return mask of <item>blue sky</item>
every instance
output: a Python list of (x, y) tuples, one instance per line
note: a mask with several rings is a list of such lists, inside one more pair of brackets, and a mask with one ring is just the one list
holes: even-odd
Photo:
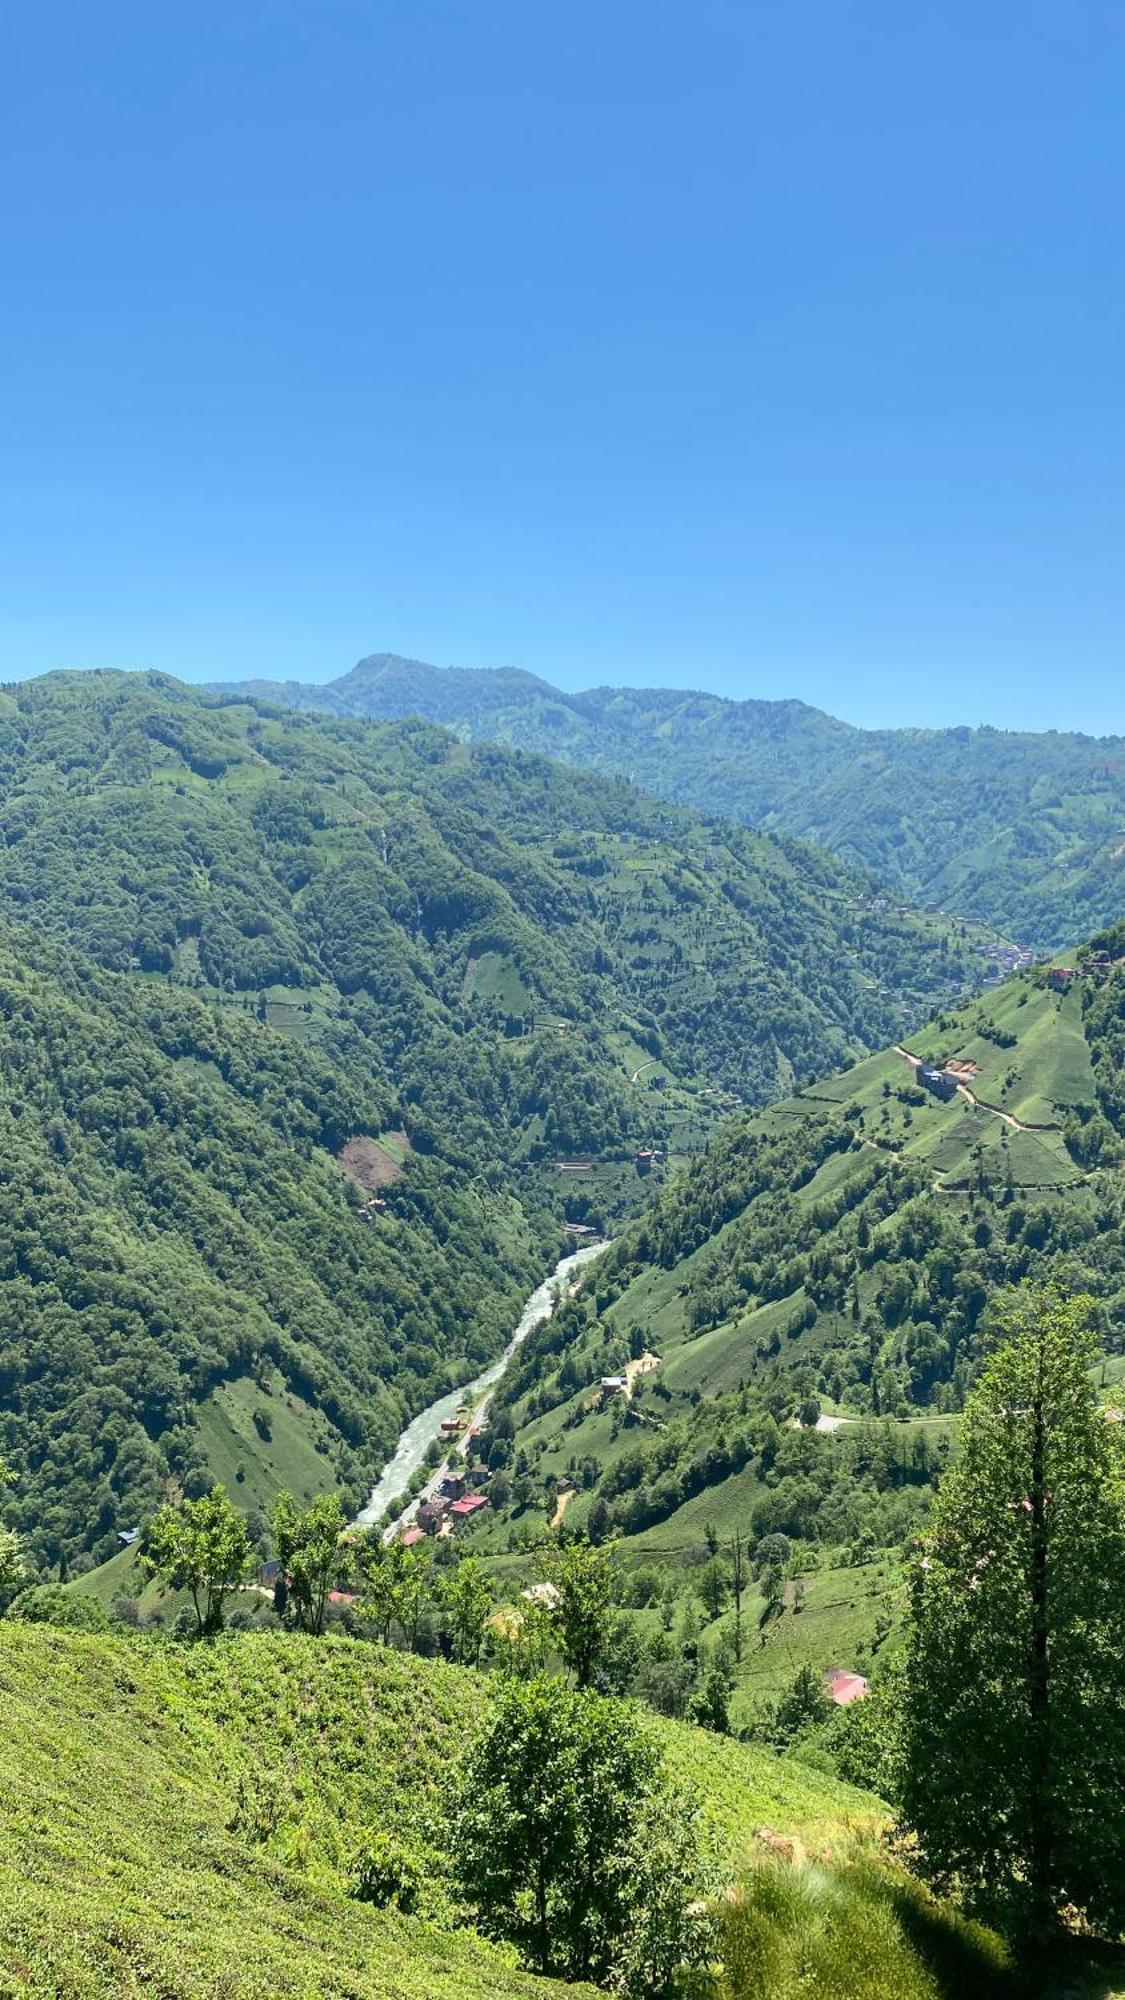
[(1125, 10), (1115, 4), (759, 4), (389, 0), (5, 0), (0, 33), (0, 678), (80, 665), (154, 666), (192, 679), (260, 674), (329, 679), (372, 649), (467, 665), (518, 663), (570, 687), (610, 681), (692, 684), (736, 695), (798, 696), (861, 722), (973, 721), (1125, 731)]

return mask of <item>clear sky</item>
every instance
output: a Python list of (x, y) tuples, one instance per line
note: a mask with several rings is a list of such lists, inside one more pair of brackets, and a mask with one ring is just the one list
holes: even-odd
[(1125, 731), (1125, 11), (1120, 0), (949, 0), (940, 8), (887, 0), (678, 0), (5, 0), (0, 12), (0, 678), (77, 665), (153, 666), (193, 679), (259, 674), (329, 679), (374, 649), (465, 665), (517, 663), (570, 687), (610, 681), (692, 684), (736, 695), (799, 696), (859, 722), (973, 721)]

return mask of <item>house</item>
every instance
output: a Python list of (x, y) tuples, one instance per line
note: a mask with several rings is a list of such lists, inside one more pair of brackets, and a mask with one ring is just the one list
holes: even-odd
[(140, 1539), (140, 1528), (118, 1531), (117, 1539), (124, 1548), (132, 1548)]
[(597, 1235), (597, 1229), (592, 1225), (568, 1221), (563, 1224), (564, 1233), (577, 1237), (585, 1238)]
[(469, 1485), (475, 1488), (485, 1485), (491, 1476), (490, 1469), (485, 1463), (481, 1462), (476, 1464), (469, 1470), (468, 1479)]
[(440, 1483), (440, 1491), (446, 1500), (453, 1502), (458, 1502), (463, 1498), (465, 1491), (465, 1479), (459, 1475), (450, 1473), (444, 1476)]
[(1048, 985), (1055, 990), (1065, 991), (1073, 980), (1078, 976), (1076, 968), (1070, 967), (1052, 967), (1048, 973)]
[(424, 1528), (412, 1525), (405, 1530), (401, 1537), (402, 1544), (406, 1548), (414, 1548), (428, 1539)]
[(439, 1428), (441, 1436), (447, 1438), (458, 1437), (465, 1428), (465, 1419), (459, 1415), (442, 1421)]
[(556, 1489), (557, 1493), (561, 1494), (575, 1490), (575, 1480), (570, 1474), (564, 1474), (558, 1479)]
[(479, 1493), (454, 1501), (449, 1510), (451, 1518), (458, 1524), (470, 1518), (481, 1509), (489, 1505), (488, 1497)]
[(829, 1697), (837, 1705), (844, 1707), (867, 1696), (870, 1690), (868, 1680), (856, 1672), (837, 1667), (828, 1670), (826, 1677), (826, 1686)]
[(422, 1500), (419, 1504), (417, 1511), (417, 1524), (426, 1535), (434, 1533), (440, 1525), (442, 1514), (441, 1506), (431, 1500)]
[(957, 1094), (958, 1086), (956, 1077), (947, 1073), (944, 1069), (930, 1063), (920, 1062), (915, 1065), (916, 1081), (943, 1101), (948, 1101)]
[(521, 1593), (521, 1598), (534, 1605), (540, 1605), (549, 1610), (555, 1609), (560, 1601), (560, 1594), (556, 1585), (548, 1580), (542, 1580), (524, 1589)]
[(629, 1385), (627, 1375), (622, 1374), (608, 1376), (601, 1378), (600, 1387), (605, 1395), (628, 1394)]

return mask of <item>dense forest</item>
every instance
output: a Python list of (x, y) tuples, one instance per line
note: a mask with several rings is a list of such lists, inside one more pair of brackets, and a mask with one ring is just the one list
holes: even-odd
[[(6, 1140), (0, 1239), (8, 1308), (0, 1353), (0, 1442), (16, 1473), (10, 1512), (42, 1561), (105, 1556), (152, 1506), (169, 1477), (195, 1492), (217, 1471), (259, 1507), (287, 1480), (303, 1490), (338, 1479), (357, 1495), (413, 1411), (492, 1356), (559, 1247), (564, 1213), (619, 1218), (649, 1197), (635, 1154), (696, 1147), (732, 1099), (760, 1102), (888, 1033), (923, 994), (955, 993), (975, 966), (974, 946), (954, 927), (870, 907), (862, 882), (815, 852), (707, 824), (611, 783), (490, 748), (470, 752), (430, 726), (326, 723), (208, 699), (155, 676), (59, 675), (0, 696), (0, 1053)], [(567, 1179), (556, 1161), (590, 1162)]]
[(256, 691), (304, 710), (385, 718), (419, 715), (449, 726), (469, 740), (499, 742), (547, 754), (582, 768), (626, 775), (644, 789), (702, 811), (807, 838), (868, 871), (895, 894), (972, 915), (1027, 944), (1056, 949), (1118, 917), (1125, 877), (1125, 745), (1122, 740), (961, 727), (864, 731), (795, 701), (731, 700), (683, 689), (598, 688), (571, 695), (519, 670), (444, 670), (389, 655), (374, 655), (325, 687), (253, 682)]

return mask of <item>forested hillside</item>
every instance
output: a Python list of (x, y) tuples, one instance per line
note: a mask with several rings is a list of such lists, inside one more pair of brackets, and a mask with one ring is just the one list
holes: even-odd
[[(983, 999), (944, 1013), (900, 1045), (758, 1114), (734, 1119), (607, 1252), (581, 1294), (530, 1339), (500, 1386), (483, 1450), (501, 1485), (473, 1541), (512, 1560), (557, 1518), (602, 1540), (617, 1534), (635, 1584), (641, 1653), (634, 1683), (675, 1713), (692, 1700), (707, 1662), (719, 1659), (736, 1683), (736, 1716), (751, 1719), (808, 1661), (820, 1672), (858, 1650), (866, 1665), (901, 1613), (896, 1588), (900, 1547), (923, 1519), (980, 1363), (995, 1339), (995, 1307), (1008, 1287), (1030, 1280), (1093, 1296), (1106, 1404), (1125, 1397), (1125, 1112), (1120, 1091), (1125, 1023), (1125, 926), (1057, 968), (1026, 971)], [(761, 1636), (734, 1664), (731, 1553), (736, 1533), (748, 1551), (780, 1536), (786, 1575), (803, 1580), (770, 1606), (766, 1575), (747, 1576), (747, 1631)], [(651, 1623), (662, 1606), (667, 1634), (686, 1606), (712, 1622), (705, 1649), (688, 1621), (688, 1660)], [(918, 1080), (920, 1062), (943, 1066), (937, 1087)]]
[(195, 1491), (217, 1474), (251, 1507), (339, 1480), (357, 1494), (413, 1411), (497, 1351), (526, 1293), (558, 1253), (563, 1215), (621, 1216), (648, 1195), (648, 1154), (696, 1146), (731, 1097), (761, 1102), (890, 1031), (921, 992), (955, 991), (974, 964), (972, 948), (952, 927), (870, 908), (862, 883), (813, 852), (707, 824), (612, 784), (497, 750), (469, 751), (429, 726), (325, 723), (207, 699), (157, 677), (75, 674), (19, 686), (0, 697), (0, 1063), (6, 1143), (0, 1194), (0, 1265), (8, 1281), (0, 1365), (0, 1445), (17, 1474), (9, 1511), (42, 1561), (110, 1551), (174, 1478)]
[(467, 737), (541, 751), (583, 768), (625, 774), (644, 789), (702, 811), (802, 836), (865, 868), (897, 894), (974, 916), (1029, 945), (1055, 949), (1116, 918), (1125, 892), (1125, 744), (1122, 739), (949, 726), (924, 730), (859, 730), (796, 701), (730, 701), (688, 690), (599, 688), (571, 695), (519, 670), (447, 670), (378, 654), (324, 687), (254, 683), (255, 690), (292, 706), (343, 715), (429, 717)]

